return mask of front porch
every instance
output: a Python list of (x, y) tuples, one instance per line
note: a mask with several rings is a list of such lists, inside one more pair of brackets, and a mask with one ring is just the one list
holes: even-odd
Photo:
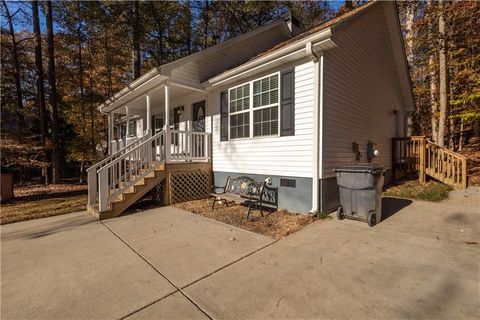
[[(207, 131), (205, 119), (206, 92), (193, 85), (188, 85), (170, 80), (165, 80), (140, 93), (135, 95), (136, 90), (103, 108), (102, 112), (108, 115), (108, 144), (109, 156), (87, 170), (89, 187), (88, 208), (90, 212), (100, 219), (110, 218), (118, 215), (154, 188), (163, 190), (164, 204), (174, 203), (176, 198), (189, 201), (188, 193), (194, 198), (207, 195), (211, 185), (211, 133)], [(152, 79), (158, 81), (161, 75)], [(192, 99), (197, 102), (187, 104)], [(130, 97), (127, 101), (126, 96)]]
[[(187, 84), (169, 79), (140, 94), (134, 95), (133, 91), (130, 98), (123, 103), (121, 98), (102, 110), (108, 116), (108, 154), (111, 155), (137, 140), (147, 136), (152, 136), (163, 130), (170, 133), (169, 146), (171, 150), (172, 158), (166, 160), (182, 161), (207, 160), (208, 156), (204, 149), (205, 142), (202, 133), (207, 132), (206, 119), (206, 106), (207, 92), (194, 84)], [(197, 143), (196, 148), (192, 150), (194, 139)]]

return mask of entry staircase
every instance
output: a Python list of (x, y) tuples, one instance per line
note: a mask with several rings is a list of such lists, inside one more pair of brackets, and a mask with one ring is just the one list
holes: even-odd
[(418, 175), (419, 181), (424, 184), (428, 176), (450, 186), (463, 189), (467, 188), (468, 178), (467, 172), (468, 168), (468, 163), (466, 157), (447, 148), (440, 146), (424, 136), (413, 136), (411, 137), (394, 138), (392, 142), (392, 169), (394, 178), (406, 177), (410, 175)]
[(168, 172), (166, 168), (169, 163), (209, 162), (209, 133), (173, 130), (163, 130), (152, 136), (148, 133), (132, 142), (91, 167), (87, 170), (88, 176), (88, 211), (100, 220), (111, 218), (120, 214), (167, 178)]

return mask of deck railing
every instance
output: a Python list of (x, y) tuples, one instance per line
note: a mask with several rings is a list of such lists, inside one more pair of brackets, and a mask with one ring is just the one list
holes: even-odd
[(426, 141), (425, 160), (425, 174), (430, 176), (449, 185), (459, 188), (467, 188), (467, 160), (464, 156), (454, 152), (444, 147), (440, 146), (428, 140)]
[(163, 130), (151, 137), (146, 136), (142, 137), (103, 160), (88, 169), (89, 191), (88, 204), (92, 206), (98, 204), (98, 209), (100, 212), (107, 211), (112, 200), (120, 194), (124, 192), (146, 176), (163, 163), (193, 162), (210, 161), (211, 133), (175, 130), (170, 130)]
[(394, 178), (406, 177), (410, 175), (418, 175), (419, 181), (424, 184), (427, 175), (432, 177), (446, 184), (460, 188), (467, 188), (467, 161), (465, 157), (446, 148), (440, 146), (429, 140), (424, 136), (413, 136), (409, 137), (394, 138), (392, 141), (392, 169)]

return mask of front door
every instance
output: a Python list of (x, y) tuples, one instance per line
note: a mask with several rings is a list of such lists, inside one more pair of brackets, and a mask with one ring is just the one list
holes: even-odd
[[(205, 132), (205, 100), (198, 102), (193, 104), (193, 112), (192, 131), (197, 132)], [(192, 156), (193, 158), (197, 157), (201, 157), (205, 156), (204, 152), (205, 144), (205, 139), (204, 135), (198, 134), (194, 134), (192, 141)]]
[(192, 130), (198, 132), (205, 132), (205, 100), (201, 101), (193, 104), (193, 107)]

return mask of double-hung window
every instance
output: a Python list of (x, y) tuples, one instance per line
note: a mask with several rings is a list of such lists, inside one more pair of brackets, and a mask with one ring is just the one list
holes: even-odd
[(230, 121), (230, 138), (233, 139), (250, 137), (250, 83), (247, 84), (243, 85), (229, 90), (229, 99)]
[(135, 120), (130, 120), (128, 124), (128, 137), (135, 137), (137, 134), (137, 121)]
[[(252, 136), (255, 137), (263, 136), (278, 135), (279, 129), (279, 74), (277, 73), (242, 85), (229, 90), (229, 121), (230, 139), (247, 138)], [(252, 133), (250, 129), (253, 128)]]
[(253, 137), (259, 136), (278, 135), (278, 129), (279, 123), (278, 119), (279, 111), (278, 113), (279, 105), (279, 83), (278, 74), (277, 74), (260, 79), (253, 82)]

